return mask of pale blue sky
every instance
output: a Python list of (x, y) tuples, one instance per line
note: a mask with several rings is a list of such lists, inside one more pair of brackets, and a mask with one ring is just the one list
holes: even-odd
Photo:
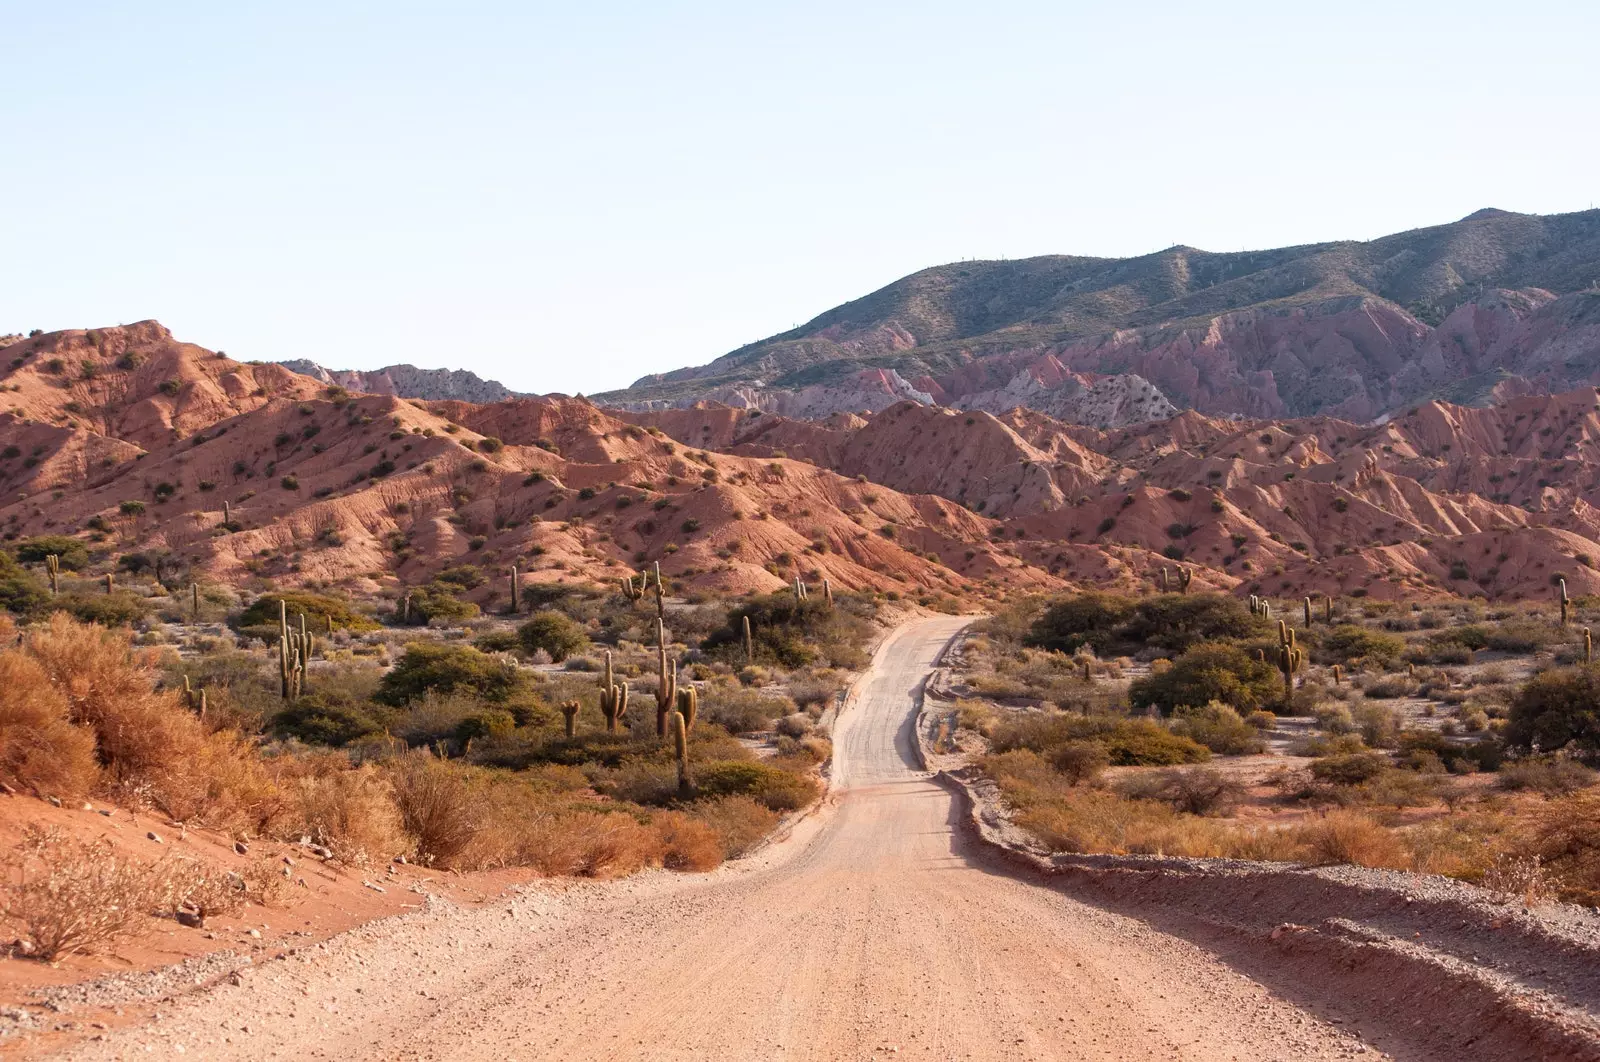
[(1066, 253), (1134, 256), (1180, 242), (1217, 251), (1373, 235), (1456, 219), (1484, 205), (1537, 213), (1586, 209), (1600, 198), (1600, 91), (1594, 65), (1600, 6), (1592, 2), (1057, 3), (498, 3), (2, 3), (0, 331), (108, 325), (156, 316), (182, 337), (245, 358), (311, 357), (332, 366), (367, 368), (398, 361), (471, 369), (522, 390), (600, 392), (648, 373), (704, 362), (928, 265), (964, 258)]

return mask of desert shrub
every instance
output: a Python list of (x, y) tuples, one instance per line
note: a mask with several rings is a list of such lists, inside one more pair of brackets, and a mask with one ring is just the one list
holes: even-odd
[(28, 615), (40, 614), (49, 608), (52, 599), (43, 581), (17, 563), (9, 554), (0, 552), (0, 606), (13, 614)]
[(1110, 756), (1104, 745), (1098, 742), (1085, 740), (1069, 740), (1050, 750), (1049, 761), (1053, 769), (1062, 775), (1070, 785), (1093, 784), (1110, 763)]
[(1048, 715), (1031, 714), (1008, 720), (995, 726), (990, 740), (996, 753), (1025, 750), (1044, 755), (1069, 741), (1082, 740), (1095, 742), (1104, 748), (1113, 766), (1169, 766), (1206, 761), (1210, 752), (1191, 739), (1174, 734), (1151, 719), (1132, 719), (1114, 716), (1083, 716), (1061, 713)]
[(1575, 761), (1560, 759), (1525, 760), (1506, 766), (1498, 773), (1497, 784), (1506, 790), (1531, 790), (1548, 797), (1563, 796), (1595, 784), (1597, 772)]
[(1417, 692), (1418, 684), (1406, 675), (1397, 674), (1375, 680), (1366, 684), (1362, 691), (1367, 697), (1377, 699), (1394, 699), (1411, 696)]
[(1247, 755), (1261, 752), (1265, 747), (1257, 729), (1248, 723), (1228, 705), (1213, 701), (1201, 707), (1179, 707), (1174, 715), (1172, 732), (1191, 739), (1208, 748), (1211, 752), (1226, 755)]
[(1024, 639), (1025, 645), (1070, 654), (1086, 645), (1101, 654), (1109, 652), (1117, 645), (1117, 629), (1133, 615), (1134, 601), (1124, 596), (1091, 591), (1072, 595), (1056, 600), (1033, 622)]
[(1352, 724), (1366, 745), (1372, 748), (1390, 748), (1397, 743), (1400, 725), (1400, 715), (1395, 709), (1385, 705), (1363, 702), (1354, 705), (1350, 711)]
[(1534, 676), (1518, 691), (1511, 704), (1504, 736), (1507, 746), (1516, 749), (1549, 753), (1568, 751), (1582, 758), (1592, 760), (1600, 756), (1600, 671), (1589, 668), (1563, 668), (1546, 671)]
[(1403, 845), (1395, 834), (1367, 815), (1347, 810), (1335, 810), (1295, 828), (1296, 839), (1304, 848), (1308, 861), (1326, 864), (1346, 864), (1385, 868), (1404, 868), (1409, 862)]
[(786, 697), (765, 693), (751, 689), (708, 686), (702, 692), (699, 714), (701, 720), (712, 725), (721, 727), (734, 735), (771, 729), (775, 720), (793, 713), (796, 705)]
[(1212, 593), (1162, 594), (1138, 600), (1131, 617), (1118, 630), (1119, 639), (1133, 647), (1154, 645), (1179, 654), (1201, 643), (1244, 638), (1261, 633), (1265, 628), (1264, 622), (1250, 614), (1245, 604), (1232, 596)]
[(698, 801), (690, 807), (690, 812), (705, 822), (714, 830), (721, 845), (724, 858), (731, 859), (744, 855), (764, 839), (776, 826), (779, 820), (778, 814), (749, 796), (735, 795)]
[(401, 756), (389, 766), (386, 777), (393, 790), (395, 804), (404, 829), (414, 846), (417, 860), (425, 866), (451, 867), (465, 854), (483, 827), (480, 817), (481, 804), (461, 770), (435, 758), (423, 749)]
[(1180, 706), (1201, 706), (1216, 701), (1242, 712), (1254, 711), (1273, 701), (1280, 694), (1281, 682), (1277, 669), (1255, 659), (1238, 646), (1225, 643), (1200, 643), (1187, 650), (1165, 670), (1134, 681), (1129, 688), (1130, 701), (1135, 708), (1156, 707), (1169, 716)]
[(469, 692), (491, 702), (504, 702), (528, 690), (528, 680), (512, 665), (495, 659), (469, 646), (431, 642), (415, 642), (408, 645), (402, 658), (382, 680), (375, 698), (379, 703), (398, 707), (429, 692), (440, 693)]
[(1395, 769), (1387, 766), (1361, 786), (1360, 796), (1366, 803), (1398, 807), (1419, 807), (1434, 803), (1439, 799), (1442, 791), (1440, 775), (1435, 773)]
[(435, 578), (436, 582), (445, 583), (464, 589), (470, 590), (482, 585), (487, 581), (488, 577), (480, 567), (473, 565), (459, 565), (440, 571)]
[(1367, 752), (1325, 756), (1314, 760), (1310, 768), (1314, 778), (1334, 785), (1353, 786), (1370, 781), (1388, 768), (1388, 759), (1380, 754)]
[(561, 613), (553, 611), (543, 611), (535, 614), (518, 628), (517, 635), (523, 650), (529, 654), (542, 650), (549, 654), (552, 661), (558, 663), (583, 650), (588, 644), (582, 627)]
[(411, 846), (388, 778), (371, 764), (351, 770), (343, 761), (334, 764), (332, 769), (298, 778), (288, 788), (291, 803), (290, 822), (293, 832), (309, 836), (332, 851), (339, 861), (359, 865), (384, 861), (396, 855), (410, 854)]
[(1600, 790), (1587, 789), (1550, 801), (1534, 810), (1520, 846), (1523, 855), (1537, 858), (1545, 871), (1558, 886), (1564, 899), (1590, 905), (1600, 904)]
[(1267, 731), (1275, 729), (1277, 725), (1277, 717), (1273, 712), (1265, 710), (1257, 710), (1250, 713), (1245, 718), (1246, 723), (1260, 731)]
[(813, 779), (762, 763), (747, 761), (721, 761), (703, 765), (696, 770), (695, 785), (697, 794), (708, 797), (742, 795), (750, 797), (770, 810), (778, 812), (799, 810), (818, 796), (818, 785)]
[(64, 836), (58, 829), (28, 826), (21, 844), (0, 857), (0, 917), (19, 925), (34, 957), (50, 962), (72, 954), (93, 952), (108, 948), (138, 929), (146, 916), (171, 903), (172, 886), (167, 866), (144, 863), (118, 850), (106, 837), (87, 841)]
[(1453, 741), (1436, 731), (1424, 730), (1406, 730), (1398, 734), (1396, 744), (1398, 748), (1395, 764), (1411, 769), (1418, 769), (1431, 764), (1430, 756), (1451, 773), (1462, 774), (1483, 770), (1497, 770), (1503, 761), (1503, 747), (1497, 738), (1489, 736), (1469, 744), (1463, 744)]
[(15, 548), (16, 559), (24, 563), (44, 563), (48, 555), (56, 555), (63, 570), (77, 571), (87, 566), (89, 562), (88, 548), (84, 542), (66, 535), (43, 535), (20, 540)]
[(278, 797), (253, 749), (226, 732), (211, 735), (172, 693), (155, 691), (153, 669), (129, 650), (129, 633), (81, 624), (58, 612), (44, 626), (33, 630), (26, 649), (43, 668), (50, 684), (66, 696), (71, 722), (94, 731), (97, 755), (108, 780), (126, 796), (151, 803), (175, 820), (217, 824), (232, 821), (259, 826), (276, 813)]
[(51, 684), (37, 661), (17, 651), (0, 652), (0, 779), (24, 790), (35, 789), (43, 794), (64, 797), (80, 796), (93, 788), (98, 776), (93, 732), (70, 724), (68, 702)]
[(369, 705), (344, 697), (317, 691), (301, 697), (272, 717), (270, 725), (277, 734), (315, 745), (341, 746), (368, 735), (384, 732), (384, 725)]
[(668, 870), (701, 872), (713, 869), (723, 860), (723, 843), (720, 835), (711, 824), (696, 816), (675, 811), (663, 811), (653, 814), (650, 824), (660, 838), (662, 865)]
[(1566, 636), (1560, 629), (1552, 624), (1530, 620), (1508, 620), (1491, 629), (1487, 637), (1487, 649), (1516, 654), (1532, 653), (1563, 641)]
[[(406, 590), (402, 600), (396, 604), (392, 620), (397, 624), (424, 625), (457, 623), (475, 618), (481, 613), (477, 605), (456, 597), (457, 584), (436, 581)], [(409, 609), (404, 602), (404, 598), (409, 598)]]
[(129, 592), (121, 591), (112, 594), (75, 592), (62, 594), (55, 598), (53, 606), (70, 614), (75, 618), (86, 623), (97, 623), (107, 627), (122, 627), (135, 625), (147, 617), (152, 610), (145, 598)]
[(1203, 816), (1224, 814), (1238, 804), (1245, 793), (1241, 783), (1222, 772), (1211, 768), (1165, 769), (1154, 774), (1131, 777), (1121, 790), (1125, 796), (1159, 800), (1186, 814)]
[(1399, 660), (1407, 647), (1404, 639), (1396, 635), (1375, 631), (1353, 624), (1347, 624), (1336, 627), (1320, 636), (1317, 655), (1325, 660), (1348, 663), (1357, 660), (1365, 660), (1384, 666)]
[(815, 665), (849, 669), (864, 667), (869, 659), (862, 648), (870, 638), (872, 629), (867, 619), (877, 608), (869, 599), (854, 595), (836, 594), (836, 607), (829, 609), (819, 595), (797, 603), (793, 593), (779, 592), (744, 603), (729, 612), (725, 624), (709, 633), (700, 647), (711, 656), (736, 664), (744, 663), (742, 621), (747, 616), (750, 620), (756, 661), (791, 668)]
[(330, 618), (336, 629), (360, 632), (379, 630), (379, 625), (374, 619), (354, 609), (349, 602), (334, 596), (303, 591), (274, 591), (260, 597), (237, 618), (236, 625), (241, 628), (268, 626), (276, 627), (280, 617), (280, 602), (284, 603), (290, 622), (296, 622), (299, 615), (306, 615), (308, 629), (317, 635), (325, 632)]
[(473, 647), (485, 653), (513, 652), (521, 648), (521, 643), (516, 633), (511, 631), (487, 631), (474, 638), (472, 642)]

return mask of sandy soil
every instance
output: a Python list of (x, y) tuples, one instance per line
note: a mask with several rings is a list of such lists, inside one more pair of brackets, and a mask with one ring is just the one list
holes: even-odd
[(101, 1060), (174, 1055), (217, 1059), (334, 1058), (345, 1060), (662, 1059), (1193, 1059), (1442, 1058), (1391, 1030), (1424, 1019), (1393, 1000), (1356, 1015), (1322, 1005), (1304, 979), (1278, 982), (1261, 968), (1247, 977), (1204, 943), (1082, 901), (1008, 871), (963, 825), (962, 803), (921, 769), (914, 735), (919, 688), (941, 648), (965, 621), (941, 617), (908, 624), (883, 643), (836, 731), (835, 789), (826, 807), (760, 856), (703, 876), (651, 874), (619, 883), (530, 886), (509, 902), (465, 908), (442, 902), (252, 966), (175, 1000), (150, 1022), (98, 1033), (49, 1057)]

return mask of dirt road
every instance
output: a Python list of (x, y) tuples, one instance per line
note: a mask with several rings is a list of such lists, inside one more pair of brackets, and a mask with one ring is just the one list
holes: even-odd
[(760, 858), (704, 876), (657, 874), (621, 883), (531, 889), (515, 902), (472, 910), (441, 908), (371, 926), (272, 963), (165, 1007), (158, 1021), (77, 1046), (69, 1058), (187, 1057), (241, 1059), (432, 1060), (578, 1060), (1110, 1059), (1266, 1060), (1385, 1056), (1342, 1026), (1313, 1016), (1187, 941), (989, 868), (959, 830), (952, 796), (917, 769), (911, 724), (917, 687), (962, 620), (938, 617), (902, 628), (884, 644), (836, 734), (836, 789), (830, 806)]

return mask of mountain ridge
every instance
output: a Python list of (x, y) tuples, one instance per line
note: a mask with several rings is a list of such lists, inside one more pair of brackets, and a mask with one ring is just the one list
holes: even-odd
[[(630, 407), (689, 404), (710, 391), (794, 392), (806, 387), (837, 386), (854, 373), (891, 371), (942, 402), (959, 397), (972, 368), (1000, 358), (1012, 376), (1050, 357), (1071, 373), (1143, 376), (1177, 405), (1215, 414), (1299, 416), (1324, 412), (1369, 420), (1487, 369), (1503, 368), (1548, 391), (1588, 380), (1600, 367), (1600, 311), (1583, 298), (1600, 278), (1600, 209), (1542, 217), (1486, 208), (1454, 222), (1363, 241), (1336, 241), (1246, 252), (1205, 252), (1181, 245), (1129, 260), (1058, 255), (1016, 260), (954, 263), (918, 271), (790, 330), (730, 352), (705, 365), (646, 375), (629, 388), (594, 396), (603, 405)], [(1552, 357), (1576, 333), (1582, 350), (1576, 370)]]

